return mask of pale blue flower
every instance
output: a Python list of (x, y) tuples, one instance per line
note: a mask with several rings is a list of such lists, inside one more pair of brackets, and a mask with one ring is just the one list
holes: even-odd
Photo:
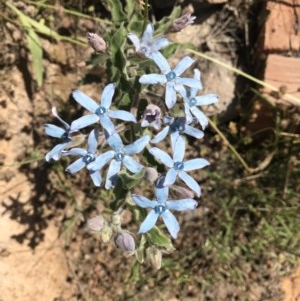
[(62, 119), (59, 116), (55, 107), (53, 107), (52, 110), (52, 114), (60, 121), (63, 126), (63, 128), (57, 126), (53, 124), (45, 124), (44, 127), (46, 134), (52, 137), (57, 138), (61, 138), (62, 142), (58, 144), (50, 151), (46, 154), (45, 159), (48, 163), (51, 159), (56, 160), (56, 161), (60, 159), (62, 151), (69, 145), (72, 139), (71, 134), (76, 131), (67, 123)]
[(119, 135), (116, 132), (111, 135), (107, 137), (107, 143), (112, 149), (96, 157), (95, 161), (89, 164), (88, 167), (89, 170), (94, 171), (99, 170), (111, 160), (109, 167), (106, 179), (105, 188), (108, 189), (112, 188), (116, 185), (117, 176), (120, 171), (122, 163), (129, 171), (133, 173), (137, 173), (141, 171), (143, 167), (140, 163), (135, 160), (132, 156), (142, 151), (149, 142), (151, 137), (148, 135), (143, 136), (134, 142), (126, 146), (124, 146), (122, 141)]
[(203, 138), (204, 134), (201, 130), (195, 128), (188, 124), (187, 125), (186, 118), (184, 117), (179, 117), (175, 119), (173, 117), (167, 116), (163, 119), (165, 125), (167, 125), (164, 129), (159, 132), (150, 142), (153, 143), (158, 143), (165, 139), (168, 134), (170, 134), (172, 140), (176, 139), (180, 134), (180, 133), (184, 133), (195, 138), (199, 139)]
[(116, 110), (114, 111), (109, 109), (111, 105), (113, 96), (115, 91), (115, 85), (111, 83), (105, 87), (102, 94), (100, 106), (92, 99), (82, 92), (77, 90), (72, 93), (73, 97), (77, 102), (88, 110), (94, 114), (86, 115), (72, 122), (72, 128), (78, 130), (88, 126), (95, 123), (99, 122), (106, 131), (111, 135), (114, 131), (115, 127), (110, 118), (115, 118), (120, 119), (125, 121), (129, 121), (136, 122), (136, 118), (129, 112), (122, 110)]
[(156, 223), (159, 216), (161, 216), (171, 236), (175, 239), (177, 238), (180, 228), (179, 224), (177, 220), (170, 210), (180, 211), (189, 210), (194, 210), (197, 206), (197, 202), (193, 199), (168, 200), (169, 188), (163, 186), (164, 178), (163, 176), (158, 180), (155, 191), (156, 199), (152, 201), (145, 197), (140, 195), (133, 194), (132, 197), (133, 201), (139, 206), (143, 208), (150, 208), (152, 209), (147, 216), (141, 225), (138, 233), (145, 233), (152, 229)]
[[(193, 118), (192, 114), (195, 116), (201, 125), (204, 130), (208, 124), (208, 119), (204, 113), (199, 109), (198, 110), (197, 106), (209, 105), (218, 102), (219, 98), (217, 94), (212, 94), (202, 95), (196, 96), (199, 89), (195, 88), (191, 88), (186, 91), (182, 91), (182, 95), (184, 100), (184, 105), (187, 122), (188, 124)], [(198, 69), (194, 69), (194, 79), (201, 81), (200, 80), (200, 72)]]
[(140, 55), (144, 57), (151, 58), (161, 49), (165, 47), (170, 43), (168, 39), (164, 37), (153, 38), (154, 29), (152, 24), (149, 23), (146, 27), (146, 28), (142, 36), (141, 41), (135, 34), (131, 33), (128, 34), (128, 37), (131, 41), (135, 47), (136, 52)]
[(166, 174), (164, 184), (164, 186), (169, 186), (173, 184), (176, 180), (177, 176), (192, 190), (195, 192), (198, 197), (199, 197), (201, 193), (201, 189), (198, 183), (189, 175), (186, 173), (189, 171), (200, 169), (210, 164), (206, 159), (199, 158), (193, 159), (183, 162), (185, 151), (185, 139), (179, 135), (176, 140), (172, 140), (171, 143), (172, 144), (173, 160), (167, 153), (156, 147), (149, 148), (149, 151), (154, 157), (168, 167), (169, 169)]
[(185, 90), (183, 85), (197, 89), (201, 89), (201, 83), (198, 79), (184, 78), (179, 76), (195, 62), (191, 57), (187, 56), (180, 60), (176, 66), (172, 71), (166, 59), (162, 54), (158, 52), (155, 56), (152, 57), (154, 61), (159, 68), (163, 74), (150, 74), (142, 75), (138, 81), (142, 84), (166, 84), (165, 99), (166, 107), (171, 108), (175, 105), (176, 101), (176, 94), (177, 92), (181, 94), (181, 90)]
[[(66, 171), (72, 174), (73, 174), (79, 171), (85, 167), (96, 159), (96, 155), (98, 143), (98, 139), (99, 133), (98, 129), (93, 129), (90, 133), (88, 137), (88, 141), (87, 150), (80, 148), (73, 148), (69, 150), (63, 152), (63, 155), (65, 156), (74, 155), (79, 156), (81, 157), (67, 167)], [(93, 171), (89, 170), (90, 175), (93, 182), (95, 186), (100, 186), (102, 181), (102, 179), (99, 170), (97, 170)]]

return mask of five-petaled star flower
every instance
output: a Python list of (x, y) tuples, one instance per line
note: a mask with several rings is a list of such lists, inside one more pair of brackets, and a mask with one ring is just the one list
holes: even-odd
[(153, 143), (158, 143), (165, 139), (169, 132), (172, 140), (176, 140), (180, 133), (184, 133), (195, 138), (199, 139), (203, 138), (204, 134), (201, 130), (195, 128), (188, 124), (187, 125), (186, 118), (184, 117), (179, 117), (175, 119), (172, 117), (168, 116), (163, 118), (164, 122), (167, 126), (154, 137), (150, 142)]
[(179, 76), (195, 62), (191, 57), (187, 56), (180, 60), (176, 66), (172, 71), (166, 59), (162, 54), (158, 53), (154, 57), (153, 55), (153, 60), (159, 68), (163, 74), (150, 74), (142, 75), (138, 81), (142, 84), (166, 84), (165, 99), (166, 104), (168, 108), (172, 108), (176, 102), (176, 94), (177, 92), (181, 94), (184, 89), (184, 85), (192, 88), (199, 89), (202, 87), (200, 80), (189, 78), (184, 78)]
[[(87, 150), (80, 148), (73, 148), (62, 153), (65, 156), (72, 155), (76, 155), (81, 157), (67, 167), (66, 171), (72, 174), (73, 174), (79, 171), (86, 166), (95, 160), (98, 142), (98, 137), (99, 133), (98, 129), (93, 129), (90, 133), (88, 137), (88, 141)], [(97, 170), (93, 171), (89, 170), (90, 175), (95, 186), (100, 186), (102, 181), (102, 179), (99, 170)]]
[(191, 176), (187, 174), (187, 171), (191, 171), (193, 170), (200, 169), (210, 164), (206, 159), (199, 158), (193, 159), (183, 162), (185, 151), (185, 140), (182, 136), (178, 136), (176, 140), (171, 140), (173, 155), (173, 159), (165, 152), (160, 149), (156, 147), (152, 147), (149, 151), (156, 159), (160, 161), (169, 168), (169, 169), (165, 177), (164, 186), (169, 186), (173, 184), (176, 180), (177, 176), (191, 189), (195, 192), (198, 197), (200, 196), (201, 190), (199, 185)]
[(139, 206), (143, 208), (152, 208), (143, 222), (140, 227), (139, 233), (145, 233), (149, 231), (155, 224), (159, 216), (161, 216), (171, 236), (176, 240), (180, 228), (179, 224), (177, 220), (170, 210), (181, 211), (188, 210), (192, 210), (197, 207), (197, 203), (194, 199), (186, 198), (188, 199), (172, 200), (168, 200), (169, 188), (163, 186), (164, 178), (162, 177), (158, 180), (155, 191), (156, 195), (156, 199), (152, 201), (145, 197), (140, 195), (133, 194), (132, 197), (133, 201)]
[(51, 159), (56, 160), (56, 161), (60, 159), (62, 151), (69, 145), (72, 139), (71, 136), (72, 132), (75, 132), (71, 126), (62, 119), (59, 116), (55, 107), (53, 107), (52, 110), (52, 114), (60, 121), (63, 126), (63, 128), (57, 126), (52, 124), (45, 124), (44, 127), (46, 134), (52, 137), (56, 138), (60, 138), (62, 141), (62, 143), (57, 144), (53, 149), (46, 154), (45, 158), (48, 163)]
[(71, 127), (74, 129), (78, 130), (95, 123), (100, 122), (103, 128), (111, 135), (114, 131), (114, 125), (110, 119), (111, 118), (115, 118), (120, 119), (125, 121), (129, 121), (136, 122), (135, 117), (130, 113), (126, 111), (122, 110), (116, 110), (114, 111), (109, 109), (111, 105), (112, 100), (115, 90), (115, 85), (111, 83), (106, 86), (103, 91), (100, 105), (98, 104), (92, 99), (82, 92), (77, 90), (72, 93), (73, 96), (76, 101), (88, 110), (94, 114), (86, 115), (72, 122)]
[(128, 35), (128, 37), (134, 45), (137, 53), (142, 56), (144, 57), (151, 58), (161, 49), (165, 47), (169, 44), (169, 40), (168, 39), (164, 37), (160, 37), (153, 39), (153, 36), (154, 30), (153, 26), (150, 22), (146, 27), (141, 39), (140, 41), (136, 34), (130, 33)]
[(119, 135), (116, 132), (111, 135), (107, 136), (107, 143), (112, 149), (98, 156), (97, 157), (94, 162), (90, 163), (87, 168), (92, 171), (100, 170), (101, 168), (111, 160), (107, 174), (105, 188), (108, 189), (112, 188), (116, 185), (117, 176), (121, 168), (122, 162), (126, 168), (133, 173), (138, 173), (143, 167), (141, 164), (131, 157), (131, 156), (141, 152), (150, 141), (150, 136), (148, 135), (143, 136), (131, 144), (124, 146), (121, 139)]
[[(185, 113), (186, 115), (187, 123), (189, 123), (193, 120), (192, 114), (195, 116), (201, 125), (204, 130), (208, 124), (208, 119), (204, 113), (196, 107), (198, 106), (209, 105), (218, 102), (219, 98), (217, 94), (211, 94), (196, 96), (199, 89), (195, 88), (190, 88), (190, 89), (186, 91), (182, 90), (182, 94), (184, 101)], [(200, 72), (198, 69), (194, 69), (194, 79), (201, 81), (200, 80)]]

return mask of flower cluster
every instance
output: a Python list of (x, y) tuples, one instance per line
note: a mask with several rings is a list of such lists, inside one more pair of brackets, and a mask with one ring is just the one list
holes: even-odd
[[(171, 236), (177, 238), (180, 227), (178, 222), (171, 210), (177, 211), (192, 210), (197, 207), (197, 201), (190, 197), (177, 200), (168, 200), (169, 188), (179, 180), (185, 184), (198, 198), (202, 194), (199, 184), (188, 172), (202, 169), (210, 164), (205, 158), (185, 159), (186, 139), (185, 135), (198, 139), (203, 138), (204, 134), (203, 130), (208, 126), (208, 120), (204, 113), (199, 109), (200, 106), (212, 104), (218, 101), (218, 96), (214, 94), (198, 95), (198, 91), (203, 89), (200, 77), (200, 70), (194, 69), (193, 79), (182, 75), (196, 61), (187, 55), (181, 59), (175, 67), (171, 68), (167, 60), (161, 52), (170, 42), (166, 37), (154, 37), (154, 26), (148, 23), (141, 39), (133, 33), (128, 33), (128, 39), (133, 43), (135, 50), (139, 56), (148, 59), (154, 63), (160, 71), (160, 73), (143, 74), (139, 79), (139, 83), (145, 85), (153, 85), (158, 84), (165, 87), (164, 99), (167, 112), (164, 117), (159, 107), (151, 103), (147, 107), (140, 121), (140, 130), (132, 132), (131, 136), (136, 138), (132, 143), (125, 145), (113, 119), (121, 120), (126, 122), (137, 123), (136, 116), (126, 110), (115, 110), (111, 108), (112, 102), (117, 86), (113, 83), (108, 84), (103, 90), (100, 103), (98, 103), (79, 90), (73, 91), (72, 95), (76, 102), (86, 109), (89, 113), (73, 121), (70, 125), (59, 117), (55, 108), (51, 109), (53, 114), (63, 125), (63, 129), (53, 124), (45, 124), (45, 134), (62, 140), (46, 156), (47, 161), (56, 160), (66, 156), (78, 156), (76, 160), (67, 167), (66, 172), (73, 174), (85, 168), (89, 174), (95, 186), (100, 187), (103, 181), (102, 176), (104, 166), (108, 165), (104, 187), (109, 190), (115, 188), (120, 177), (121, 169), (132, 174), (137, 174), (144, 169), (140, 155), (146, 147), (153, 158), (165, 166), (166, 172), (159, 176), (155, 184), (155, 199), (151, 200), (141, 195), (132, 194), (132, 200), (138, 207), (151, 209), (139, 229), (139, 233), (146, 233), (154, 227), (159, 216), (162, 218)], [(92, 126), (94, 126), (88, 135), (86, 148), (73, 147), (74, 134)], [(172, 156), (156, 145), (166, 139), (170, 141)], [(171, 110), (177, 102), (183, 107), (181, 116), (172, 116)], [(125, 248), (132, 249), (131, 237), (129, 248), (123, 235), (117, 238), (117, 244)], [(105, 136), (107, 148), (100, 147), (99, 140), (100, 135)], [(185, 23), (189, 24), (194, 20), (191, 16), (187, 16)], [(89, 34), (89, 40), (95, 40), (94, 34)], [(151, 135), (152, 128), (159, 132)], [(101, 39), (101, 44), (106, 45)]]

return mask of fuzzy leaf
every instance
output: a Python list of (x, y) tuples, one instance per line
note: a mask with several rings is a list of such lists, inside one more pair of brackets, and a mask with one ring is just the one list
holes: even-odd
[(143, 178), (145, 173), (145, 169), (143, 168), (140, 172), (132, 175), (124, 171), (119, 172), (119, 176), (123, 184), (123, 186), (124, 188), (129, 190), (139, 185)]
[(147, 235), (152, 243), (158, 247), (162, 247), (169, 251), (176, 249), (174, 248), (170, 238), (165, 235), (160, 231), (158, 227), (154, 226), (146, 235)]

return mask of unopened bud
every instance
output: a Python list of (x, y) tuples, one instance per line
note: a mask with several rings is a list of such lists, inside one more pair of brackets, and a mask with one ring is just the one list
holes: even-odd
[(90, 33), (90, 31), (87, 35), (87, 38), (90, 45), (96, 52), (105, 52), (107, 48), (106, 43), (103, 39), (103, 38), (99, 36), (95, 33)]
[(87, 221), (87, 225), (88, 229), (94, 232), (100, 232), (104, 226), (106, 222), (104, 218), (103, 217), (99, 215), (92, 218)]
[(111, 227), (107, 225), (103, 227), (100, 233), (100, 237), (103, 243), (108, 243), (110, 240), (112, 236), (112, 234), (113, 232)]
[(156, 181), (158, 177), (158, 173), (156, 169), (152, 167), (147, 167), (145, 168), (144, 179), (152, 183)]
[(119, 232), (115, 239), (115, 243), (118, 248), (124, 251), (133, 252), (135, 249), (135, 242), (133, 236), (129, 233), (125, 231)]
[(172, 185), (171, 187), (170, 185), (170, 193), (174, 194), (175, 198), (178, 199), (184, 199), (188, 198), (193, 199), (195, 195), (194, 192), (181, 186), (176, 185)]
[(186, 27), (194, 23), (194, 21), (196, 18), (195, 16), (191, 16), (191, 15), (192, 14), (188, 13), (179, 18), (174, 20), (169, 30), (172, 32), (178, 32), (185, 28)]
[(146, 108), (142, 118), (141, 126), (144, 127), (148, 127), (146, 126), (152, 127), (157, 130), (159, 130), (161, 126), (161, 110), (158, 106), (151, 104), (149, 104)]
[(158, 249), (155, 247), (150, 247), (146, 250), (146, 254), (147, 258), (152, 266), (157, 270), (161, 268), (162, 258), (162, 252)]

